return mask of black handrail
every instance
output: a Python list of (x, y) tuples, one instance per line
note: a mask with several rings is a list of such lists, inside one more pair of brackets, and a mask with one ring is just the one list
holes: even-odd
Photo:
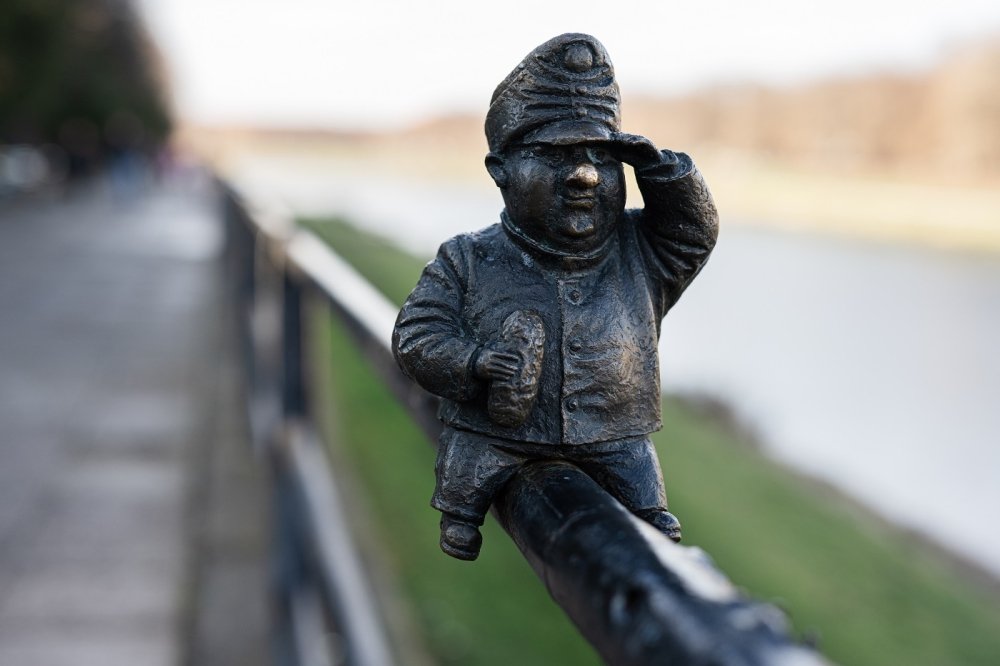
[[(773, 606), (745, 599), (700, 549), (676, 545), (632, 515), (580, 470), (564, 462), (527, 465), (495, 501), (494, 513), (558, 603), (607, 662), (614, 665), (820, 666), (828, 662), (790, 637), (785, 616)], [(258, 438), (280, 452), (275, 458), (286, 482), (285, 496), (298, 498), (280, 518), (294, 526), (287, 537), (304, 544), (313, 561), (305, 578), (313, 581), (328, 618), (339, 632), (344, 663), (368, 666), (392, 662), (393, 656), (377, 611), (361, 584), (340, 590), (345, 575), (363, 581), (356, 564), (332, 561), (353, 556), (332, 543), (345, 540), (346, 528), (333, 509), (332, 483), (308, 419), (307, 395), (302, 377), (301, 302), (304, 291), (316, 292), (346, 322), (360, 350), (433, 443), (442, 427), (436, 417), (436, 400), (402, 375), (391, 354), (390, 341), (396, 308), (313, 233), (294, 226), (290, 217), (251, 213), (232, 188), (225, 188), (232, 263), (243, 268), (239, 298), (260, 308), (262, 261), (279, 274), (283, 324), (278, 343), (282, 368), (272, 394), (280, 395), (282, 409), (269, 411), (257, 401), (253, 406), (265, 415), (256, 418)], [(266, 395), (270, 387), (262, 378), (261, 340), (247, 334), (248, 368), (257, 369), (256, 395)], [(290, 579), (294, 590), (302, 587), (302, 565)], [(247, 266), (257, 266), (257, 279), (246, 279)], [(294, 664), (306, 663), (299, 645)], [(290, 558), (301, 563), (301, 553)]]

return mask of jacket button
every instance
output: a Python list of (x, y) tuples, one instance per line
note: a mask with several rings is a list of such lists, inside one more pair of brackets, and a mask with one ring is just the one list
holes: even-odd
[(579, 340), (574, 339), (570, 342), (569, 347), (570, 350), (575, 353), (581, 351), (582, 345)]
[(578, 304), (581, 300), (582, 296), (582, 292), (578, 289), (573, 289), (569, 294), (569, 298), (570, 302), (574, 304)]
[(570, 399), (567, 403), (567, 409), (571, 412), (576, 410), (578, 406), (577, 400), (575, 399)]

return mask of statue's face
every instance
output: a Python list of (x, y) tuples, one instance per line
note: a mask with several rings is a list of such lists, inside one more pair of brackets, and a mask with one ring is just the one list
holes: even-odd
[[(567, 145), (534, 144), (513, 146), (506, 151), (500, 163), (489, 167), (502, 190), (508, 215), (517, 227), (534, 239), (551, 248), (572, 253), (579, 253), (598, 248), (610, 237), (624, 209), (625, 199), (623, 164), (599, 144), (581, 144)], [(502, 179), (497, 179), (496, 166), (503, 169)]]

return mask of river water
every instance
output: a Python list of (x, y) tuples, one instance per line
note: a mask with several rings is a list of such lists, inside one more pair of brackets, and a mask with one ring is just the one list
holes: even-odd
[[(1000, 257), (776, 231), (728, 222), (723, 211), (720, 241), (710, 262), (665, 320), (661, 348), (663, 383), (667, 391), (703, 394), (723, 401), (760, 439), (768, 455), (834, 485), (892, 521), (928, 536), (1000, 577), (1000, 530), (994, 525), (1000, 505)], [(429, 258), (439, 243), (452, 235), (492, 224), (502, 205), (497, 191), (474, 185), (443, 185), (379, 178), (329, 167), (323, 169), (273, 161), (241, 164), (240, 180), (254, 191), (278, 192), (294, 209), (309, 213), (339, 213)]]

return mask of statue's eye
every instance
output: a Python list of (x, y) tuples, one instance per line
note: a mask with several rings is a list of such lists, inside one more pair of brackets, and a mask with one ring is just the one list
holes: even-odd
[(588, 156), (593, 164), (598, 165), (604, 165), (611, 164), (615, 161), (613, 155), (608, 151), (601, 148), (591, 147), (587, 149)]
[(533, 146), (523, 150), (522, 155), (527, 158), (542, 161), (551, 166), (559, 166), (565, 163), (565, 157), (564, 152), (556, 147), (546, 146)]

